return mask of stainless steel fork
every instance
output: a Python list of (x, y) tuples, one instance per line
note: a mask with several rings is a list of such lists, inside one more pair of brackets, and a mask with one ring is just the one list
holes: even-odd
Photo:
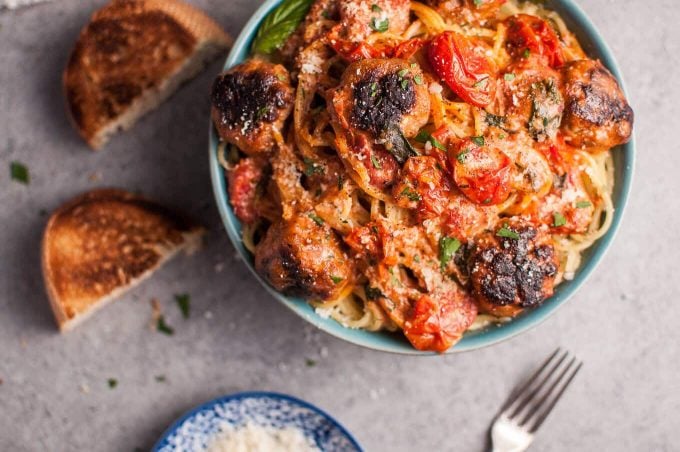
[(569, 351), (562, 351), (558, 348), (525, 383), (513, 392), (501, 408), (493, 423), (491, 430), (492, 448), (493, 452), (521, 452), (526, 450), (533, 441), (535, 433), (552, 410), (583, 364), (574, 357), (569, 358)]

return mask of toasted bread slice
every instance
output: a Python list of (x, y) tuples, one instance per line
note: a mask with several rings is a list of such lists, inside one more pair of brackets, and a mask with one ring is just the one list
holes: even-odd
[(100, 189), (83, 194), (70, 201), (55, 211), (50, 218), (44, 232), (42, 247), (42, 269), (48, 296), (60, 330), (65, 331), (72, 328), (94, 312), (144, 279), (181, 250), (191, 252), (200, 245), (200, 238), (204, 230), (189, 220), (139, 196), (121, 190), (111, 189)]
[(91, 20), (81, 32), (64, 73), (63, 80), (67, 106), (72, 120), (79, 132), (92, 148), (97, 149), (104, 145), (113, 133), (131, 127), (140, 116), (155, 108), (168, 97), (183, 83), (197, 74), (211, 61), (231, 45), (231, 38), (211, 19), (197, 9), (179, 0), (114, 0), (93, 15)]

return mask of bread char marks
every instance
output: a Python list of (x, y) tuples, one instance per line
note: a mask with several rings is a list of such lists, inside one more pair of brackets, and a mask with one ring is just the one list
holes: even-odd
[(188, 252), (196, 248), (203, 230), (185, 217), (132, 193), (114, 189), (99, 189), (79, 196), (62, 206), (51, 216), (44, 233), (42, 252), (42, 266), (49, 299), (61, 331), (70, 329), (93, 312), (149, 275), (164, 262), (182, 249)]
[[(62, 250), (59, 256), (61, 266), (69, 271), (68, 278), (58, 278), (57, 290), (61, 296), (69, 296), (70, 287), (86, 287), (100, 295), (105, 295), (114, 287), (127, 284), (158, 264), (162, 255), (162, 247), (171, 247), (183, 242), (182, 231), (188, 231), (192, 228), (187, 221), (152, 203), (141, 200), (125, 201), (114, 199), (103, 201), (97, 201), (76, 206), (71, 212), (64, 212), (61, 221), (55, 228), (56, 248)], [(61, 248), (60, 244), (69, 245), (69, 249)], [(65, 231), (64, 235), (59, 234), (60, 230)]]
[[(117, 17), (107, 17), (97, 18), (90, 23), (84, 32), (89, 38), (85, 40), (79, 40), (69, 60), (67, 71), (75, 73), (84, 70), (86, 75), (81, 82), (88, 87), (69, 86), (67, 98), (69, 99), (73, 118), (79, 126), (84, 127), (83, 121), (86, 115), (81, 106), (86, 103), (78, 97), (95, 95), (101, 93), (101, 114), (108, 119), (116, 118), (147, 90), (156, 87), (158, 83), (167, 73), (172, 71), (193, 52), (197, 41), (184, 27), (171, 17), (158, 11), (143, 11), (121, 20)], [(148, 33), (151, 28), (154, 32)]]
[(353, 90), (354, 102), (351, 119), (353, 126), (372, 133), (377, 136), (391, 125), (400, 122), (402, 116), (410, 112), (415, 104), (416, 98), (413, 78), (402, 76), (395, 72), (383, 75), (377, 71), (373, 70), (368, 72), (363, 79), (354, 84)]

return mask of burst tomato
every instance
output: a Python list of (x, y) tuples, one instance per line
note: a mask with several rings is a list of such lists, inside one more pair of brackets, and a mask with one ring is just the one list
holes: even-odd
[(245, 158), (238, 162), (234, 168), (227, 173), (228, 179), (228, 185), (230, 201), (234, 209), (234, 213), (240, 221), (249, 224), (254, 222), (258, 217), (255, 205), (257, 190), (257, 186), (263, 176), (262, 167), (252, 158)]
[(464, 36), (455, 32), (448, 31), (436, 36), (430, 43), (428, 47), (428, 58), (434, 71), (460, 98), (469, 103), (482, 108), (488, 105), (492, 99), (495, 82), (495, 74), (492, 65), (484, 55), (476, 51), (474, 45)]
[(559, 68), (564, 64), (564, 60), (559, 39), (556, 33), (546, 21), (535, 16), (523, 14), (520, 14), (509, 17), (506, 22), (508, 28), (507, 45), (510, 54), (516, 57), (523, 56), (536, 55), (546, 59), (547, 64), (554, 68)]
[(457, 145), (453, 152), (449, 154), (450, 163), (454, 170), (454, 179), (458, 187), (468, 199), (478, 204), (487, 205), (495, 205), (501, 203), (507, 199), (510, 193), (511, 172), (512, 166), (510, 158), (504, 153), (498, 149), (484, 144), (482, 137), (465, 139)]
[(457, 293), (448, 293), (435, 298), (428, 295), (423, 295), (415, 302), (407, 316), (404, 326), (404, 332), (407, 338), (416, 349), (443, 353), (460, 339), (465, 330), (471, 325), (477, 314), (477, 308), (468, 297), (461, 292)]

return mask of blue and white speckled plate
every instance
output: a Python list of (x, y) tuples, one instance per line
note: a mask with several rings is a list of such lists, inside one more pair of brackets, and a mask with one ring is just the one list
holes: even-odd
[(299, 429), (306, 437), (310, 439), (324, 452), (362, 452), (361, 448), (348, 431), (329, 415), (311, 404), (290, 396), (268, 392), (243, 392), (219, 398), (206, 403), (192, 410), (173, 423), (153, 448), (153, 452), (197, 452), (204, 451), (215, 436), (225, 424), (237, 427), (250, 423), (262, 426), (282, 429), (290, 427)]

